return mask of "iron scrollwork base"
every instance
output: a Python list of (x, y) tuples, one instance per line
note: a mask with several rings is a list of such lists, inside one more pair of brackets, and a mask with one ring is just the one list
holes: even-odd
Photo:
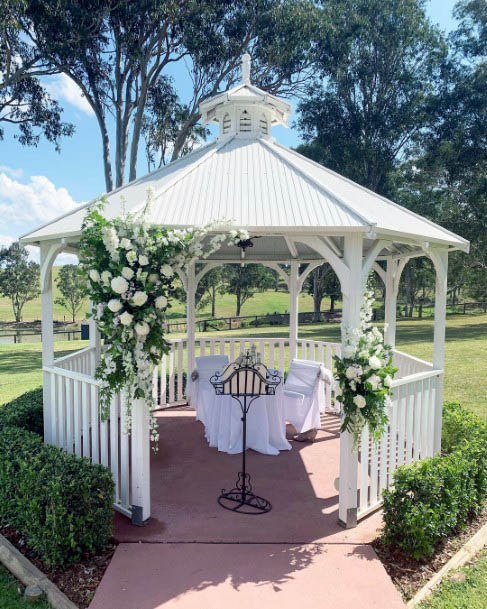
[(272, 504), (267, 500), (253, 493), (249, 473), (239, 472), (236, 487), (229, 491), (222, 489), (222, 492), (218, 498), (218, 503), (224, 508), (234, 512), (252, 515), (266, 513), (272, 510)]

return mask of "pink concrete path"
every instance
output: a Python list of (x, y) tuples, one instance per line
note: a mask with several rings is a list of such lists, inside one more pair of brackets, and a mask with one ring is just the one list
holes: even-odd
[(115, 516), (115, 537), (120, 543), (89, 609), (227, 609), (239, 603), (246, 609), (269, 608), (288, 609), (300, 603), (304, 609), (331, 607), (335, 609), (403, 609), (404, 604), (369, 543), (375, 536), (381, 521), (379, 513), (367, 518), (355, 529), (344, 530), (337, 524), (338, 498), (334, 485), (338, 470), (339, 449), (337, 417), (326, 417), (323, 428), (314, 444), (293, 443), (293, 449), (276, 457), (261, 455), (249, 450), (247, 461), (255, 491), (271, 501), (274, 510), (258, 517), (234, 514), (220, 508), (216, 499), (222, 487), (233, 487), (241, 457), (224, 454), (207, 447), (201, 424), (196, 422), (192, 411), (182, 408), (160, 414), (160, 451), (152, 459), (152, 520), (143, 528), (134, 527), (122, 515)]

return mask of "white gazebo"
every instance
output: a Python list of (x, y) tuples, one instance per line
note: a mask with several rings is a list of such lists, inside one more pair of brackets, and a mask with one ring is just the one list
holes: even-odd
[[(397, 294), (402, 271), (411, 257), (430, 257), (436, 270), (436, 285), (433, 363), (394, 350), (395, 364), (400, 369), (393, 383), (394, 398), (390, 408), (388, 429), (379, 445), (372, 444), (364, 430), (359, 453), (353, 451), (349, 432), (340, 434), (339, 520), (346, 527), (354, 526), (358, 520), (381, 505), (381, 491), (390, 484), (392, 471), (401, 464), (431, 456), (440, 451), (448, 252), (454, 250), (468, 251), (469, 242), (426, 219), (277, 143), (270, 133), (275, 124), (287, 125), (291, 105), (250, 84), (250, 56), (244, 55), (242, 84), (201, 104), (202, 123), (218, 123), (219, 133), (215, 140), (188, 155), (108, 194), (105, 214), (111, 218), (143, 208), (149, 187), (154, 194), (147, 221), (180, 228), (206, 224), (212, 220), (233, 219), (237, 227), (248, 229), (254, 246), (245, 251), (245, 262), (261, 263), (275, 270), (288, 286), (290, 318), (289, 339), (255, 339), (270, 364), (283, 367), (286, 347), (290, 355), (320, 359), (331, 369), (333, 353), (340, 353), (340, 344), (298, 339), (298, 297), (306, 276), (318, 266), (328, 261), (340, 280), (343, 303), (343, 325), (358, 328), (364, 290), (369, 273), (374, 270), (385, 284), (386, 342), (395, 345)], [(60, 251), (76, 252), (87, 204), (21, 237), (22, 243), (41, 247), (41, 270), (45, 440), (107, 466), (112, 470), (116, 487), (115, 507), (139, 523), (150, 517), (150, 446), (147, 415), (143, 405), (134, 405), (131, 435), (123, 433), (124, 415), (119, 396), (113, 400), (108, 421), (100, 421), (97, 381), (93, 377), (101, 343), (93, 326), (88, 348), (55, 361), (53, 351), (53, 304), (51, 271), (54, 260)], [(195, 354), (227, 352), (232, 358), (252, 338), (195, 338), (195, 290), (202, 276), (217, 265), (242, 263), (240, 247), (225, 246), (180, 277), (187, 292), (187, 338), (172, 341), (172, 350), (154, 371), (154, 394), (162, 407), (184, 401), (184, 373), (193, 369)]]

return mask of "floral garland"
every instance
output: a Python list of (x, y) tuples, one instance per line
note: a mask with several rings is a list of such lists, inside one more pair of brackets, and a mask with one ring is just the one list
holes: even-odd
[[(142, 399), (147, 403), (151, 416), (151, 438), (156, 443), (158, 439), (157, 428), (153, 412), (155, 404), (152, 394), (152, 380), (154, 367), (171, 348), (164, 335), (164, 323), (174, 289), (173, 282), (176, 272), (218, 250), (224, 242), (234, 244), (249, 237), (245, 230), (227, 230), (228, 222), (179, 231), (145, 222), (145, 215), (151, 203), (151, 196), (149, 192), (147, 203), (141, 214), (129, 214), (110, 220), (103, 216), (105, 200), (101, 199), (90, 207), (84, 220), (80, 248), (80, 267), (92, 305), (91, 315), (105, 341), (105, 348), (96, 371), (96, 378), (100, 380), (100, 405), (102, 418), (107, 419), (112, 396), (123, 390), (125, 397), (127, 432), (131, 425), (131, 404), (133, 399)], [(216, 232), (211, 238), (204, 238)]]
[(342, 405), (342, 421), (341, 432), (348, 431), (352, 433), (354, 441), (354, 449), (358, 447), (363, 428), (367, 425), (373, 440), (378, 443), (388, 424), (387, 408), (391, 394), (391, 384), (397, 370), (392, 363), (392, 348), (384, 343), (383, 335), (378, 328), (372, 325), (373, 292), (367, 289), (361, 311), (361, 323), (359, 329), (344, 329), (345, 335), (344, 347), (341, 356), (334, 356), (336, 375), (341, 393), (335, 397)]

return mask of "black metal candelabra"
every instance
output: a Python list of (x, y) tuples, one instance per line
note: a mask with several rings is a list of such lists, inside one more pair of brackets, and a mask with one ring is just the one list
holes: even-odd
[(260, 514), (269, 512), (272, 508), (271, 502), (253, 493), (250, 476), (246, 469), (247, 427), (247, 414), (252, 403), (258, 398), (264, 395), (274, 395), (276, 388), (282, 380), (276, 372), (270, 371), (261, 363), (255, 361), (255, 354), (247, 351), (245, 355), (240, 356), (236, 362), (228, 365), (222, 373), (215, 374), (210, 380), (215, 389), (217, 395), (229, 395), (239, 403), (242, 413), (242, 468), (238, 475), (235, 487), (227, 492), (224, 488), (218, 498), (218, 503), (224, 508), (234, 512), (249, 514)]

